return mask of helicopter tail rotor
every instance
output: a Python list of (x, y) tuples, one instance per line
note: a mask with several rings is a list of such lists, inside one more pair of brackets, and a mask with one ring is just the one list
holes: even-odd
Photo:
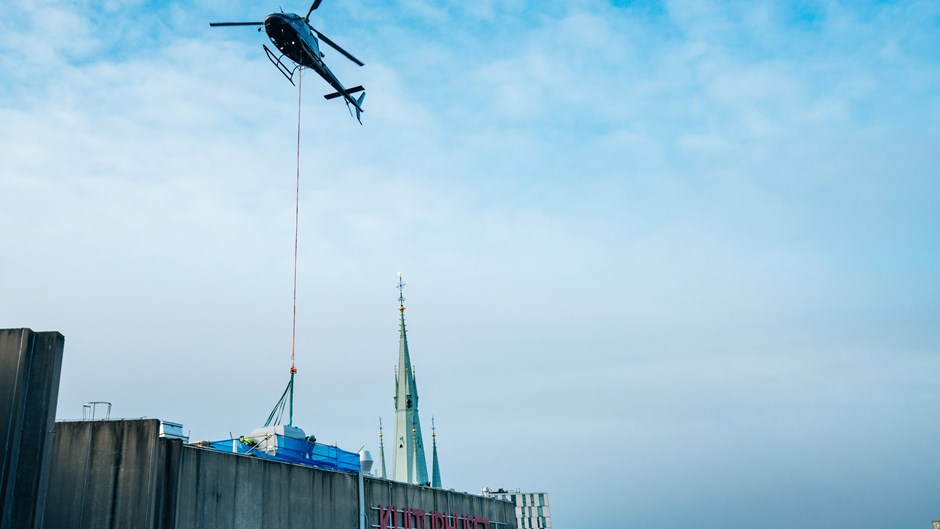
[(364, 100), (366, 94), (364, 90), (357, 100), (356, 109), (356, 118), (362, 126), (361, 116), (362, 108), (362, 104)]

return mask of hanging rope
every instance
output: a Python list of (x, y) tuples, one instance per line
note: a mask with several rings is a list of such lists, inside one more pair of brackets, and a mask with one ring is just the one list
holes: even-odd
[(301, 106), (302, 84), (303, 68), (299, 69), (298, 89), (297, 140), (296, 163), (296, 183), (295, 206), (295, 226), (294, 249), (293, 276), (293, 312), (292, 331), (291, 354), (291, 374), (296, 373), (295, 362), (296, 328), (297, 300), (297, 273), (299, 230), (299, 199), (300, 177), (301, 119)]
[(302, 84), (303, 68), (298, 68), (298, 89), (297, 138), (296, 163), (295, 217), (294, 249), (293, 264), (292, 324), (291, 347), (291, 356), (290, 379), (285, 390), (267, 419), (265, 426), (281, 424), (285, 408), (288, 412), (288, 425), (293, 426), (293, 415), (294, 377), (297, 372), (295, 365), (296, 347), (297, 299), (298, 250), (299, 244), (299, 209), (300, 175), (301, 122)]
[(293, 305), (290, 376), (289, 388), (289, 418), (288, 425), (293, 426), (293, 380), (297, 370), (295, 366), (296, 334), (297, 308), (297, 286), (299, 221), (300, 164), (301, 132), (301, 105), (302, 87), (303, 67), (298, 70), (299, 75), (298, 84), (297, 142), (296, 163), (295, 221), (293, 277)]
[(266, 427), (274, 425), (282, 424), (282, 418), (287, 402), (289, 393), (292, 392), (293, 380), (291, 379), (274, 408), (269, 415), (264, 425)]

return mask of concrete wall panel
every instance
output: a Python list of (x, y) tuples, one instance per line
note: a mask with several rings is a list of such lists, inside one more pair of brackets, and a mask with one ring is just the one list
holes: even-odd
[(196, 450), (184, 448), (181, 458), (180, 478), (181, 488), (178, 503), (178, 511), (177, 528), (182, 529), (209, 529), (234, 527), (237, 481), (236, 461), (226, 464), (226, 454), (204, 450)]
[(262, 475), (264, 491), (263, 492), (263, 517), (266, 524), (270, 524), (275, 527), (287, 527), (286, 515), (289, 507), (289, 492), (285, 485), (283, 464), (264, 462)]
[(356, 475), (333, 472), (191, 447), (184, 447), (181, 459), (179, 499), (177, 506), (177, 529), (242, 529), (262, 527), (325, 529), (356, 528), (358, 507)]
[(239, 493), (235, 503), (235, 516), (234, 525), (235, 529), (257, 529), (264, 526), (263, 510), (265, 489), (264, 482), (261, 478), (264, 471), (264, 461), (252, 458), (240, 458), (236, 463), (236, 478)]
[(0, 514), (0, 529), (28, 529), (41, 527), (46, 499), (53, 439), (54, 423), (65, 337), (55, 332), (34, 332), (28, 329), (0, 329), (0, 499), (4, 507)]
[(281, 470), (286, 471), (286, 483), (290, 490), (287, 500), (287, 507), (288, 523), (284, 526), (291, 529), (315, 527), (314, 517), (323, 509), (317, 509), (316, 501), (317, 495), (323, 490), (315, 490), (315, 483), (320, 476), (318, 472), (311, 472), (299, 467), (289, 467)]
[(175, 529), (176, 521), (177, 498), (179, 493), (179, 474), (180, 460), (183, 449), (182, 441), (178, 439), (162, 439), (157, 446), (159, 450), (155, 488), (155, 507), (153, 527), (157, 529)]
[(156, 518), (157, 483), (164, 482), (160, 473), (166, 466), (160, 459), (159, 440), (159, 421), (155, 420), (120, 421), (57, 422), (49, 494), (50, 500), (46, 507), (44, 528), (55, 529), (66, 527), (92, 528), (151, 529)]

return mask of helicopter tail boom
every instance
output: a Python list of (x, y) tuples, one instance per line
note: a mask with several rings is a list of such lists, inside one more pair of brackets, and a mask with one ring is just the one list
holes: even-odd
[[(346, 90), (343, 92), (339, 92), (339, 91), (324, 95), (324, 98), (328, 100), (334, 99), (340, 97), (344, 97), (344, 100), (350, 109), (350, 114), (352, 114), (352, 109), (350, 104), (355, 107), (356, 111), (355, 117), (361, 123), (362, 103), (364, 99), (365, 95), (364, 87), (360, 85)], [(358, 99), (352, 99), (351, 94), (362, 92)]]

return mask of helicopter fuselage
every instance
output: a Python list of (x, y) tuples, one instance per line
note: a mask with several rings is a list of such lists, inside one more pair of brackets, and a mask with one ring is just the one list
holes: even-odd
[[(365, 96), (365, 89), (361, 85), (346, 89), (324, 62), (324, 55), (320, 49), (320, 44), (325, 43), (358, 66), (364, 66), (362, 62), (309, 24), (310, 14), (317, 9), (322, 0), (313, 0), (306, 16), (302, 17), (294, 13), (274, 13), (267, 16), (263, 22), (211, 22), (209, 27), (256, 26), (260, 32), (262, 25), (277, 51), (273, 51), (266, 45), (262, 46), (268, 59), (290, 83), (294, 85), (294, 74), (305, 68), (313, 70), (336, 91), (323, 96), (327, 101), (342, 96), (352, 116), (355, 107), (355, 117), (361, 124), (362, 102)], [(361, 94), (356, 98), (351, 97), (353, 93)], [(287, 62), (283, 61), (284, 56), (291, 60)]]
[(264, 28), (270, 39), (277, 49), (301, 67), (312, 69), (346, 99), (354, 105), (358, 107), (356, 100), (350, 96), (338, 79), (324, 63), (318, 40), (314, 32), (303, 18), (296, 14), (290, 13), (274, 13), (266, 17), (264, 21)]

